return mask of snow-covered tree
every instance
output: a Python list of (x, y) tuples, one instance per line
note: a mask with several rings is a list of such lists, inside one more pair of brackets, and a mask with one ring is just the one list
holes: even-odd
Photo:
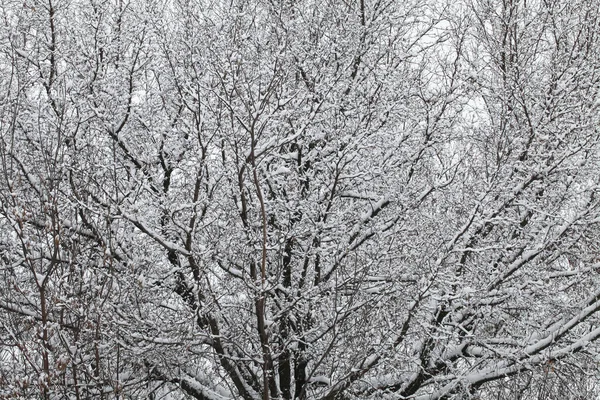
[(372, 0), (246, 0), (214, 1), (37, 0), (1, 3), (0, 57), (0, 398), (82, 398), (313, 399), (587, 398), (598, 390), (599, 230), (599, 158), (600, 14), (595, 0), (484, 0), (459, 2)]

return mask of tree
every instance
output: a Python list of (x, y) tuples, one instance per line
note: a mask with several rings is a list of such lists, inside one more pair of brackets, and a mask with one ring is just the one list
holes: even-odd
[(230, 2), (52, 1), (4, 2), (0, 91), (2, 177), (0, 194), (2, 278), (0, 297), (0, 375), (3, 397), (80, 398), (313, 399), (416, 398), (575, 398), (591, 392), (597, 381), (598, 264), (598, 13), (595, 1), (482, 1), (462, 2), (364, 0), (340, 2), (234, 0)]

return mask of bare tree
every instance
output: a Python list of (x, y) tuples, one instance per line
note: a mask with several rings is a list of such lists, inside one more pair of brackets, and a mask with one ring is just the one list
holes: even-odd
[(337, 399), (582, 398), (595, 390), (598, 328), (598, 115), (598, 11), (594, 1), (478, 1), (462, 2), (367, 0), (340, 2), (234, 0), (225, 2), (53, 0), (3, 4), (0, 67), (1, 171), (0, 396), (55, 398)]

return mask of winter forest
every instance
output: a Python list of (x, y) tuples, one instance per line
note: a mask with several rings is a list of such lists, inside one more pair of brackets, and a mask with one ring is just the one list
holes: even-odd
[(1, 0), (0, 5), (0, 399), (395, 400), (588, 400), (600, 395), (600, 6), (599, 0)]

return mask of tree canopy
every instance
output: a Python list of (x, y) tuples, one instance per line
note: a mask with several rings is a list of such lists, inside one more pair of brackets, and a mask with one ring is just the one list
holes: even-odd
[(343, 0), (25, 0), (3, 0), (0, 13), (0, 398), (264, 400), (277, 399), (586, 399), (599, 392), (600, 229), (600, 144), (598, 94), (600, 86), (600, 12), (597, 0)]

